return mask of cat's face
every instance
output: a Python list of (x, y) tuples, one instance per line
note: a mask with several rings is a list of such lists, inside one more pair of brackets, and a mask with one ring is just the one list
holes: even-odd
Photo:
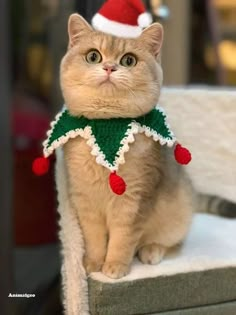
[(70, 18), (69, 23), (69, 34), (70, 40), (68, 52), (63, 59), (61, 65), (61, 85), (65, 101), (68, 108), (72, 115), (78, 116), (83, 115), (89, 118), (137, 117), (145, 114), (155, 107), (158, 101), (162, 82), (162, 70), (160, 64), (160, 52), (163, 36), (163, 31), (160, 24), (154, 24), (144, 31), (138, 39), (127, 39), (119, 38), (99, 32), (94, 31), (83, 18), (74, 13)]

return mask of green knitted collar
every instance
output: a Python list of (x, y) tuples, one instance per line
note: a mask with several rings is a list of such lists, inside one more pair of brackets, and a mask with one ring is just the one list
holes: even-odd
[(65, 109), (56, 116), (55, 120), (51, 124), (51, 128), (47, 134), (48, 138), (44, 143), (44, 156), (47, 157), (52, 154), (54, 150), (63, 145), (71, 138), (79, 136), (87, 140), (87, 144), (91, 147), (91, 154), (96, 156), (96, 162), (112, 171), (118, 170), (119, 165), (125, 163), (125, 152), (129, 151), (129, 144), (135, 141), (134, 135), (138, 133), (144, 133), (148, 137), (152, 137), (154, 141), (159, 141), (161, 145), (167, 144), (170, 148), (176, 142), (175, 138), (166, 121), (166, 116), (162, 108), (157, 107), (145, 115), (134, 119), (128, 118), (100, 119), (88, 119), (82, 116), (80, 117), (75, 117), (70, 115), (67, 109)]

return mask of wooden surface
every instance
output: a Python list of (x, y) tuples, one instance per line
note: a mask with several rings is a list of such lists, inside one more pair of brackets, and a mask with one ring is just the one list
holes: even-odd
[(97, 12), (101, 6), (104, 2), (104, 0), (87, 0), (86, 3), (86, 17), (89, 22), (91, 22), (91, 19), (96, 12), (97, 14)]
[(235, 10), (236, 6), (236, 0), (214, 0), (213, 2), (217, 8), (222, 9), (229, 9), (234, 8)]
[(206, 0), (207, 15), (209, 28), (211, 41), (214, 53), (214, 55), (216, 62), (216, 71), (217, 81), (219, 85), (225, 85), (226, 83), (226, 75), (224, 67), (221, 56), (220, 57), (219, 45), (222, 39), (221, 36), (219, 18), (218, 13), (215, 7), (214, 6), (214, 0)]
[[(61, 109), (63, 102), (62, 94), (61, 93), (59, 76), (60, 66), (61, 60), (66, 52), (68, 44), (68, 38), (67, 29), (68, 19), (70, 15), (76, 11), (74, 8), (75, 1), (73, 0), (67, 1), (69, 0), (61, 0), (58, 7), (57, 14), (49, 20), (49, 39), (50, 51), (53, 61), (53, 82), (50, 101), (51, 101), (51, 113), (54, 115)], [(60, 36), (55, 36), (55, 34), (60, 34)]]
[(14, 302), (7, 297), (10, 292), (14, 293), (12, 285), (12, 280), (13, 276), (12, 269), (12, 224), (11, 193), (12, 171), (12, 163), (10, 133), (10, 73), (9, 42), (10, 37), (9, 30), (9, 12), (8, 10), (9, 0), (0, 0), (0, 70), (0, 94), (1, 98), (0, 111), (0, 135), (1, 133), (0, 142), (0, 314), (13, 314), (12, 306)]
[(175, 85), (180, 84), (180, 85), (188, 83), (189, 79), (190, 45), (190, 30), (191, 8), (191, 2), (188, 0), (180, 0), (176, 1), (170, 0), (166, 0), (165, 3), (170, 9), (170, 16), (167, 20), (162, 22), (165, 31), (164, 38), (164, 44), (162, 54), (162, 60), (164, 75), (164, 85)]

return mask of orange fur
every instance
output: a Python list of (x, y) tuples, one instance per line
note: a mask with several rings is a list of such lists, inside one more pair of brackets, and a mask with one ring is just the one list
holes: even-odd
[[(101, 270), (109, 277), (118, 278), (127, 274), (134, 255), (138, 253), (140, 260), (145, 263), (156, 263), (160, 261), (167, 249), (179, 243), (184, 239), (191, 221), (192, 205), (191, 187), (183, 173), (183, 169), (177, 165), (172, 156), (172, 150), (161, 146), (143, 135), (137, 135), (134, 143), (130, 145), (130, 150), (125, 155), (126, 163), (119, 168), (119, 175), (125, 178), (128, 186), (126, 193), (122, 196), (118, 196), (112, 193), (108, 185), (109, 171), (96, 163), (85, 140), (79, 137), (69, 141), (64, 147), (65, 159), (68, 178), (68, 188), (71, 206), (75, 209), (83, 232), (85, 244), (85, 251), (84, 264), (88, 273)], [(95, 31), (78, 15), (72, 15), (69, 22), (69, 31), (70, 41), (68, 51), (62, 62), (61, 69), (61, 85), (66, 104), (71, 114), (79, 116), (83, 115), (90, 118), (135, 117), (145, 114), (154, 108), (159, 98), (162, 81), (162, 70), (159, 61), (163, 35), (162, 27), (158, 24), (154, 24), (144, 31), (138, 39), (126, 39), (118, 38)], [(86, 62), (85, 55), (92, 49), (96, 49), (102, 54), (102, 62), (94, 65)], [(131, 68), (125, 68), (120, 63), (121, 58), (127, 53), (133, 53), (137, 58), (137, 64)], [(102, 65), (108, 62), (115, 65), (117, 70), (110, 75), (110, 80), (104, 82), (106, 75)]]

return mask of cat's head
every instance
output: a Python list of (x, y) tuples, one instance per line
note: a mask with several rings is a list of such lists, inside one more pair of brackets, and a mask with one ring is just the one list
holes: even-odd
[(61, 63), (61, 86), (66, 105), (72, 115), (83, 116), (90, 118), (138, 117), (147, 113), (155, 107), (158, 101), (163, 77), (160, 61), (160, 51), (163, 39), (163, 29), (161, 25), (156, 23), (145, 29), (139, 37), (134, 39), (129, 39), (119, 38), (96, 31), (79, 15), (74, 14), (70, 17), (68, 26), (69, 38), (69, 48)]

